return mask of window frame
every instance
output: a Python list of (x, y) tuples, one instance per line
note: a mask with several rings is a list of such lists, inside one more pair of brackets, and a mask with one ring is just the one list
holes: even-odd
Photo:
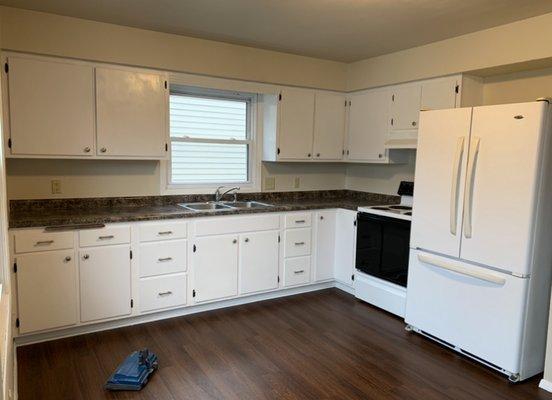
[[(167, 160), (163, 162), (162, 169), (164, 169), (161, 192), (165, 194), (210, 193), (220, 186), (239, 186), (242, 191), (259, 191), (257, 180), (259, 174), (257, 170), (257, 155), (258, 151), (257, 130), (258, 121), (257, 116), (258, 95), (254, 93), (180, 85), (171, 84), (169, 92), (169, 103), (171, 95), (178, 95), (210, 99), (246, 101), (246, 139), (210, 139), (188, 138), (173, 138), (170, 134), (170, 108), (168, 112), (168, 117), (169, 152)], [(199, 182), (181, 183), (172, 182), (172, 142), (227, 144), (245, 144), (247, 148), (247, 181), (223, 182), (213, 182), (203, 183)]]

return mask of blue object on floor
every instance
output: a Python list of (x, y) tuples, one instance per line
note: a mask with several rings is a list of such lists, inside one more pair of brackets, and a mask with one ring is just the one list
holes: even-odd
[(107, 381), (104, 387), (108, 390), (140, 390), (147, 384), (149, 376), (158, 368), (158, 361), (157, 357), (154, 353), (150, 353), (148, 349), (134, 352), (125, 359)]

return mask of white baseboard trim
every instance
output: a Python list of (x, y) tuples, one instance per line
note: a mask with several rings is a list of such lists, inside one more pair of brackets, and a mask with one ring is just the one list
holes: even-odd
[(338, 281), (335, 281), (334, 284), (335, 287), (352, 295), (356, 294), (355, 293), (355, 290), (353, 286), (348, 285)]
[(545, 380), (546, 379), (541, 379), (539, 384), (539, 388), (540, 388), (549, 392), (552, 392), (552, 382)]
[(94, 324), (75, 327), (49, 332), (41, 333), (25, 336), (20, 336), (15, 338), (15, 345), (20, 346), (96, 332), (161, 320), (212, 310), (267, 300), (336, 287), (349, 293), (351, 293), (347, 286), (334, 281), (317, 283), (299, 287), (287, 288), (275, 291), (225, 300), (164, 311)]

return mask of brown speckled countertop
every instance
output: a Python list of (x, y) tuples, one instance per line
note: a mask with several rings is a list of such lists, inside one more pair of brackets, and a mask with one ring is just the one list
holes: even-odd
[(259, 209), (234, 209), (211, 211), (191, 211), (179, 206), (178, 203), (209, 201), (213, 200), (213, 195), (189, 195), (134, 197), (69, 199), (36, 200), (10, 200), (9, 228), (40, 227), (66, 225), (139, 221), (171, 219), (270, 212), (279, 212), (336, 208), (356, 210), (358, 206), (399, 203), (399, 197), (380, 194), (343, 190), (324, 191), (252, 193), (239, 193), (239, 200), (253, 200), (273, 205), (272, 207)]

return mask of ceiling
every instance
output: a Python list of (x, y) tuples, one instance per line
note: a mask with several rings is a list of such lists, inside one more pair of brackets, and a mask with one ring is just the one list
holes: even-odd
[(4, 5), (165, 32), (232, 43), (345, 62), (350, 62), (396, 51), (523, 19), (552, 11), (552, 0), (0, 0), (0, 4)]

